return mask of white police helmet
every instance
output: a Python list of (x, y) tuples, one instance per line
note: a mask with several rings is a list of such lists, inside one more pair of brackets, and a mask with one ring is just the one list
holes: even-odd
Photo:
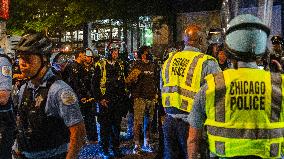
[(234, 58), (244, 61), (252, 61), (256, 59), (257, 57), (261, 56), (265, 53), (266, 49), (266, 47), (267, 39), (270, 33), (270, 29), (263, 23), (261, 19), (250, 14), (243, 14), (237, 16), (233, 19), (232, 19), (228, 25), (226, 33), (225, 42), (225, 47), (228, 53), (232, 55), (233, 55)]

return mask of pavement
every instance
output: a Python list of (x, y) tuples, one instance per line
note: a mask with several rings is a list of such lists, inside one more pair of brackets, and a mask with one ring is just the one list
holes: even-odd
[[(121, 138), (122, 138), (121, 143), (120, 149), (123, 155), (122, 159), (156, 159), (156, 156), (159, 154), (157, 153), (158, 147), (158, 137), (156, 134), (155, 136), (151, 145), (152, 145), (155, 151), (152, 153), (148, 153), (142, 152), (139, 154), (133, 154), (132, 151), (134, 147), (133, 141), (131, 139), (129, 140), (125, 139), (125, 137), (123, 135), (126, 133), (122, 133)], [(97, 144), (86, 144), (82, 149), (79, 156), (79, 159), (106, 159), (101, 156), (101, 150), (99, 145)], [(110, 158), (108, 159), (112, 159), (114, 158)]]
[[(151, 146), (153, 147), (154, 151), (153, 153), (149, 153), (141, 152), (141, 153), (137, 155), (132, 153), (133, 147), (134, 149), (134, 144), (133, 139), (128, 139), (126, 134), (127, 126), (127, 117), (123, 118), (122, 121), (121, 128), (122, 132), (120, 134), (121, 141), (120, 145), (120, 149), (123, 155), (125, 156), (120, 159), (161, 159), (161, 157), (157, 157), (162, 155), (160, 154), (158, 154), (158, 144), (159, 134), (156, 132), (152, 134)], [(101, 156), (101, 150), (99, 145), (97, 144), (86, 144), (82, 149), (79, 155), (79, 159), (106, 159)], [(111, 159), (115, 159), (113, 158), (108, 158)]]
[[(127, 126), (127, 118), (123, 118), (121, 128), (122, 128), (122, 132), (120, 134), (121, 141), (120, 145), (120, 149), (123, 156), (121, 159), (160, 159), (162, 155), (158, 153), (159, 143), (158, 145), (159, 139), (159, 134), (156, 132), (152, 132), (152, 138), (150, 142), (151, 147), (153, 148), (154, 152), (150, 153), (142, 152), (138, 154), (134, 154), (132, 153), (134, 146), (133, 138), (127, 138), (127, 132), (126, 134)], [(87, 143), (81, 150), (79, 154), (79, 159), (117, 159), (113, 157), (104, 158), (101, 154), (101, 149), (98, 143)], [(18, 152), (17, 148), (17, 144), (15, 144), (13, 148), (14, 152), (13, 157), (13, 159), (20, 159), (20, 156), (15, 152)], [(142, 136), (141, 134), (140, 138), (144, 138)], [(141, 143), (143, 143), (142, 140)]]

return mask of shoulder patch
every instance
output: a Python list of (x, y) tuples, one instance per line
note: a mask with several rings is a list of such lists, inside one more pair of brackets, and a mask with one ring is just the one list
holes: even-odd
[(75, 93), (73, 91), (69, 90), (68, 91), (64, 91), (61, 95), (60, 97), (64, 105), (68, 106), (76, 103), (77, 99)]
[(8, 77), (12, 77), (12, 70), (11, 66), (2, 66), (1, 71), (3, 75)]

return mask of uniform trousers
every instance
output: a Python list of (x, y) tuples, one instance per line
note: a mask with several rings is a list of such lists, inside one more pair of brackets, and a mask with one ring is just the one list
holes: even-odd
[(188, 134), (189, 124), (181, 119), (177, 118), (174, 118), (169, 115), (166, 115), (163, 127), (164, 135), (164, 159), (187, 159), (187, 140)]
[(81, 111), (83, 116), (86, 129), (87, 137), (88, 140), (91, 141), (97, 141), (98, 139), (97, 129), (96, 122), (96, 108), (95, 104), (91, 103), (80, 104), (81, 108), (80, 109)]
[(110, 148), (114, 151), (119, 151), (120, 141), (121, 122), (122, 118), (120, 112), (111, 110), (111, 109), (100, 106), (101, 107), (99, 116), (98, 117), (98, 121), (100, 124), (100, 131), (102, 148), (105, 153), (108, 153), (108, 149)]
[(10, 112), (0, 112), (0, 159), (11, 159), (12, 157), (12, 147), (14, 142), (15, 124), (15, 120), (14, 115), (12, 111), (8, 111)]

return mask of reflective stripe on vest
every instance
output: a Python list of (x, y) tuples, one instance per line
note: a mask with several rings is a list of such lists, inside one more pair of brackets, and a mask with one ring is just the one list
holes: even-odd
[(162, 92), (167, 93), (171, 93), (178, 92), (178, 94), (182, 94), (180, 95), (190, 98), (194, 98), (195, 94), (196, 94), (195, 92), (184, 89), (178, 86), (174, 87), (175, 86), (170, 86), (168, 87), (164, 87), (162, 88)]
[[(271, 99), (272, 101), (271, 106), (272, 112), (270, 120), (270, 122), (279, 122), (280, 120), (281, 107), (278, 106), (281, 106), (282, 98), (281, 91), (282, 93), (282, 79), (280, 74), (272, 73), (271, 74), (271, 81), (273, 85), (272, 86), (272, 90)], [(280, 96), (277, 95), (280, 94)]]
[(228, 138), (247, 139), (266, 139), (275, 138), (279, 138), (283, 137), (284, 133), (284, 128), (268, 129), (241, 129), (227, 128), (223, 128), (212, 126), (207, 126), (207, 130), (209, 134), (216, 136), (223, 136)]
[[(102, 77), (100, 83), (100, 89), (102, 93), (102, 95), (104, 95), (106, 91), (106, 87), (105, 85), (107, 80), (106, 77), (107, 73), (106, 72), (106, 68), (107, 60), (102, 60), (101, 63), (98, 63), (99, 67), (100, 65), (101, 70), (102, 74), (101, 72)], [(122, 80), (125, 80), (124, 71), (124, 66), (122, 62), (118, 61), (117, 60), (118, 64), (119, 62), (120, 70), (124, 79)]]
[(216, 113), (215, 117), (215, 121), (220, 122), (225, 122), (225, 98), (224, 98), (226, 93), (226, 89), (225, 84), (223, 72), (219, 74), (215, 75), (214, 82), (216, 87), (215, 89), (221, 91), (215, 92), (215, 99), (215, 113)]
[(105, 83), (106, 85), (106, 63), (107, 61), (106, 60), (102, 60), (101, 68), (102, 70), (102, 74), (101, 72), (102, 76), (100, 83), (100, 88), (103, 96), (105, 94), (106, 90)]
[(200, 87), (201, 74), (202, 70), (202, 65), (205, 60), (213, 58), (204, 54), (199, 53), (190, 51), (184, 51), (182, 52), (176, 52), (172, 53), (170, 57), (166, 61), (163, 67), (162, 72), (163, 85), (162, 92), (162, 102), (164, 107), (175, 107), (183, 111), (190, 112), (192, 107), (193, 101), (195, 94), (199, 91)]
[(242, 68), (237, 70), (227, 70), (222, 73), (207, 76), (208, 89), (206, 92), (206, 113), (208, 117), (206, 121), (210, 151), (222, 157), (247, 156), (254, 155), (266, 158), (280, 157), (281, 143), (283, 146), (284, 136), (284, 126), (283, 111), (284, 106), (282, 99), (283, 92), (282, 87), (282, 77), (280, 74), (272, 73), (261, 70)]

